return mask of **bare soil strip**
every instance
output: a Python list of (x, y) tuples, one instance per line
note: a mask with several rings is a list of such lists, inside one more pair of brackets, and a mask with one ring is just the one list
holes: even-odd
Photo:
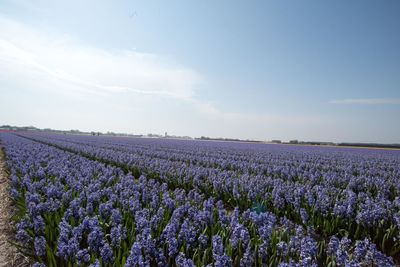
[(31, 265), (29, 259), (22, 255), (9, 241), (13, 241), (14, 236), (13, 229), (11, 222), (12, 213), (13, 209), (11, 200), (9, 196), (9, 178), (6, 169), (4, 154), (0, 142), (0, 267), (6, 266), (9, 267), (13, 266), (18, 267), (27, 266)]

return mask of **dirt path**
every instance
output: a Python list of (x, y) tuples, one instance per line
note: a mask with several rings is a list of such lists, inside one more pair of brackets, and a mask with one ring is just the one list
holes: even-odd
[(4, 160), (4, 156), (0, 142), (0, 267), (25, 266), (29, 266), (29, 262), (27, 258), (20, 254), (14, 246), (9, 243), (10, 240), (13, 240), (13, 236), (14, 236), (11, 223), (12, 209), (11, 200), (8, 193), (9, 181)]

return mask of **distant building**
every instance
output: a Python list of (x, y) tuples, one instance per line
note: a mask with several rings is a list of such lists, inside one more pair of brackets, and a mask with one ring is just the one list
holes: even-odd
[(275, 143), (279, 144), (283, 142), (280, 140), (273, 140), (270, 142)]

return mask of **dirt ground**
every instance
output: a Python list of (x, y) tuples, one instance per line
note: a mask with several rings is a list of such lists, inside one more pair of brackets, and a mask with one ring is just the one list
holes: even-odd
[(20, 267), (25, 266), (30, 266), (29, 261), (26, 257), (19, 253), (15, 246), (9, 243), (14, 238), (13, 227), (11, 223), (11, 219), (13, 207), (8, 192), (9, 185), (9, 181), (4, 160), (4, 155), (0, 142), (0, 267), (7, 266), (9, 267), (14, 266)]

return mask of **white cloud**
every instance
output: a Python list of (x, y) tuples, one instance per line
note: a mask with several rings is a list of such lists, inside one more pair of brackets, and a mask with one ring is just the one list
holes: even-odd
[(400, 99), (396, 98), (357, 98), (355, 99), (351, 99), (333, 100), (329, 102), (332, 104), (356, 104), (375, 105), (396, 105), (400, 104)]
[(85, 93), (104, 95), (127, 92), (155, 95), (184, 99), (194, 96), (196, 85), (202, 81), (201, 75), (192, 69), (179, 65), (159, 55), (132, 51), (109, 51), (86, 44), (70, 36), (53, 32), (48, 30), (38, 30), (12, 19), (0, 15), (0, 68), (10, 73), (16, 74), (23, 79), (27, 77), (41, 82), (43, 87), (49, 86), (55, 90), (75, 90)]

